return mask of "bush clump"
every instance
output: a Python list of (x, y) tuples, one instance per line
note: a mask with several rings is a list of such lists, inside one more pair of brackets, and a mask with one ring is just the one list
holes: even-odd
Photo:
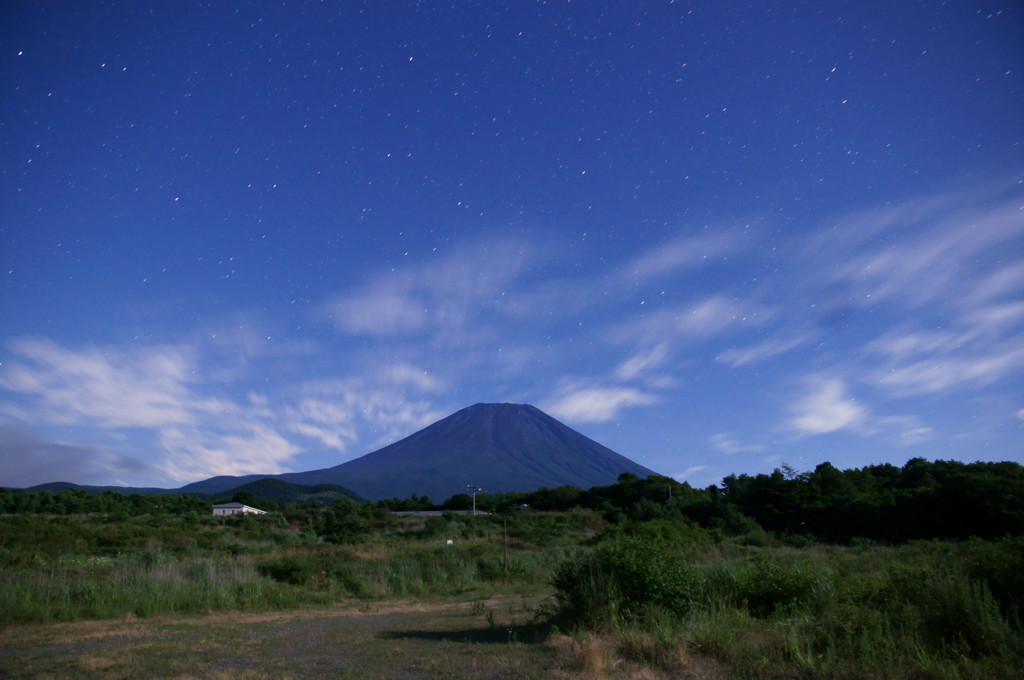
[(301, 585), (312, 579), (316, 571), (314, 566), (308, 557), (294, 555), (284, 556), (264, 561), (257, 566), (258, 571), (261, 575), (266, 576), (275, 581), (295, 585)]
[(552, 580), (558, 602), (558, 618), (594, 628), (647, 618), (657, 609), (680, 617), (690, 611), (698, 592), (698, 582), (694, 569), (676, 555), (667, 542), (629, 537), (600, 546), (591, 552), (581, 553), (563, 562), (556, 571)]

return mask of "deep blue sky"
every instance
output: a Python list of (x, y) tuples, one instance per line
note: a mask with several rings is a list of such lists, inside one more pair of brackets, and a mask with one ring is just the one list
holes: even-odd
[(769, 471), (784, 462), (804, 471), (825, 460), (843, 468), (922, 457), (1024, 461), (1024, 11), (1019, 2), (532, 2), (373, 2), (201, 3), (6, 3), (0, 37), (0, 486), (58, 481), (173, 487), (217, 474), (272, 473), (332, 466), (374, 450), (476, 401), (529, 403), (659, 473), (707, 486), (732, 473)]

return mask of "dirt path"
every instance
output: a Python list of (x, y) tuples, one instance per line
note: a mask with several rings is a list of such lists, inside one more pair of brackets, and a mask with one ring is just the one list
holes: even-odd
[(533, 603), (507, 598), (473, 603), (441, 603), (395, 602), (373, 607), (345, 605), (330, 608), (256, 614), (221, 613), (198, 617), (164, 617), (17, 626), (0, 630), (0, 676), (10, 678), (203, 678), (257, 680), (264, 678), (330, 678), (420, 680), (463, 678), (502, 680), (554, 677), (554, 651), (532, 640), (529, 619)]

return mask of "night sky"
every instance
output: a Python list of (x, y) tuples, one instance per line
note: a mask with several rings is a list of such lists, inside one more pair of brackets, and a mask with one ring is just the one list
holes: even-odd
[(332, 466), (363, 455), (475, 402), (529, 403), (660, 474), (706, 487), (731, 473), (765, 473), (785, 463), (803, 472), (826, 460), (841, 468), (925, 458), (1024, 461), (1024, 8), (1019, 2), (778, 2), (588, 1), (374, 2), (6, 2), (0, 29), (0, 485), (25, 486), (49, 481), (171, 487), (216, 475), (300, 471)]

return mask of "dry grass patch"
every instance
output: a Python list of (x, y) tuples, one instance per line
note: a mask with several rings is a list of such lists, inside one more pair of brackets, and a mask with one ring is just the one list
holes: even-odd
[(61, 645), (70, 644), (91, 640), (102, 640), (114, 637), (128, 639), (143, 637), (147, 634), (134, 617), (130, 619), (120, 619), (108, 621), (81, 621), (51, 624), (29, 624), (8, 627), (2, 630), (4, 641), (3, 646), (15, 647), (22, 643), (43, 639), (53, 644)]
[(170, 616), (143, 619), (24, 625), (6, 628), (0, 636), (0, 678), (113, 678), (144, 677), (221, 679), (306, 678), (331, 677), (367, 680), (386, 678), (421, 680), (486, 677), (495, 680), (570, 679), (549, 673), (553, 656), (547, 646), (522, 642), (513, 635), (527, 625), (530, 616), (521, 598), (491, 598), (485, 604), (496, 613), (488, 620), (469, 601), (413, 601), (377, 602), (371, 611), (353, 602), (334, 607), (260, 613), (220, 613), (198, 617)]
[(588, 680), (603, 680), (609, 678), (619, 663), (615, 653), (616, 643), (614, 637), (591, 634), (587, 634), (581, 638), (576, 638), (565, 635), (554, 635), (548, 641), (548, 645), (556, 651), (560, 665), (563, 669), (572, 673), (576, 677)]
[(356, 546), (351, 546), (351, 554), (358, 559), (373, 560), (383, 560), (389, 557), (393, 551), (383, 544), (374, 544), (360, 544)]
[(233, 671), (221, 671), (203, 675), (193, 675), (187, 674), (174, 676), (172, 680), (295, 680), (295, 676), (288, 675), (280, 676), (257, 671), (242, 671), (241, 673)]
[(78, 666), (83, 670), (90, 671), (107, 669), (118, 664), (118, 662), (105, 657), (83, 656), (78, 659)]
[(566, 635), (554, 635), (546, 643), (554, 651), (557, 661), (557, 670), (551, 678), (581, 680), (724, 680), (727, 676), (724, 666), (715, 659), (691, 655), (681, 642), (670, 647), (658, 643), (649, 633), (629, 634), (588, 634), (579, 639)]

